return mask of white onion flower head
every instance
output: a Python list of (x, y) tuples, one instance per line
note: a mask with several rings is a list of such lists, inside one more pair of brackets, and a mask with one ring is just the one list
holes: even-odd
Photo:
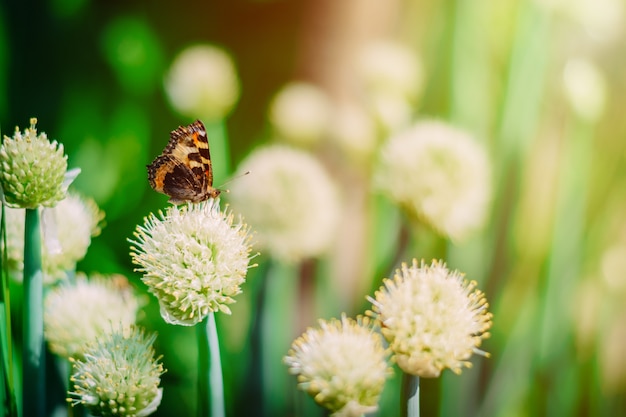
[(12, 277), (17, 281), (23, 278), (24, 256), (25, 210), (21, 209), (5, 207), (5, 219), (7, 244), (6, 245), (7, 253), (8, 269)]
[(393, 94), (381, 93), (373, 97), (369, 101), (369, 108), (370, 112), (377, 123), (381, 131), (388, 134), (391, 134), (409, 127), (414, 116), (412, 104), (405, 99)]
[(605, 108), (607, 96), (607, 87), (606, 80), (600, 69), (592, 62), (586, 59), (580, 58), (572, 58), (567, 63), (564, 69), (563, 78), (563, 86), (565, 95), (574, 111), (583, 118), (592, 121), (597, 121), (601, 116)]
[[(98, 207), (94, 201), (70, 192), (65, 199), (61, 200), (55, 207), (42, 209), (42, 263), (44, 274), (44, 283), (49, 284), (67, 278), (67, 273), (74, 270), (78, 261), (82, 260), (86, 254), (92, 238), (100, 233), (100, 227), (104, 218), (104, 214)], [(9, 264), (17, 279), (20, 279), (23, 267), (24, 226), (25, 212), (21, 209), (6, 208), (5, 212), (7, 217), (7, 240)]]
[(379, 400), (385, 381), (392, 373), (387, 361), (388, 351), (384, 348), (382, 338), (379, 333), (374, 332), (371, 323), (367, 317), (359, 317), (355, 320), (342, 316), (341, 320), (333, 319), (329, 321), (319, 320), (319, 328), (310, 328), (302, 335), (294, 341), (288, 354), (283, 360), (289, 368), (289, 372), (298, 377), (298, 387), (312, 396), (317, 403), (331, 411), (333, 417), (358, 417), (377, 410)]
[(53, 280), (66, 278), (66, 272), (74, 269), (77, 262), (84, 258), (91, 243), (91, 238), (100, 234), (100, 226), (105, 216), (93, 200), (81, 197), (75, 194), (69, 194), (67, 198), (61, 201), (53, 208), (43, 210), (42, 215), (45, 248), (44, 263), (44, 271), (49, 279)]
[(233, 109), (239, 98), (240, 86), (234, 63), (228, 54), (216, 46), (202, 44), (187, 47), (176, 57), (165, 79), (165, 90), (173, 108), (181, 114), (189, 117), (210, 120), (216, 120), (224, 118)]
[(88, 281), (84, 274), (77, 274), (75, 285), (65, 282), (51, 289), (47, 293), (44, 302), (44, 335), (52, 352), (64, 358), (75, 357), (83, 357), (88, 343), (93, 342), (99, 337), (119, 327), (128, 328), (135, 323), (137, 314), (142, 304), (139, 299), (134, 295), (126, 278), (120, 275), (105, 276), (99, 275), (92, 275)]
[(406, 45), (389, 40), (379, 40), (368, 44), (360, 51), (357, 64), (357, 70), (368, 95), (375, 96), (380, 94), (391, 95), (404, 98), (407, 102), (413, 102), (421, 93), (424, 83), (424, 72), (421, 60), (417, 54)]
[(295, 262), (307, 257), (315, 257), (325, 252), (331, 245), (339, 215), (339, 202), (334, 183), (320, 162), (308, 153), (281, 145), (270, 145), (256, 150), (240, 163), (238, 170), (240, 174), (250, 170), (250, 174), (233, 182), (229, 196), (233, 207), (240, 211), (256, 232), (255, 239), (257, 244), (278, 259), (288, 262)]
[(161, 402), (163, 388), (159, 388), (160, 377), (164, 372), (163, 366), (155, 356), (153, 345), (157, 335), (145, 335), (143, 331), (134, 326), (128, 329), (118, 329), (101, 337), (89, 345), (83, 359), (73, 361), (73, 373), (70, 379), (73, 385), (73, 391), (70, 391), (68, 400), (72, 405), (83, 404), (94, 416), (144, 417), (154, 413)]
[(491, 195), (490, 163), (485, 150), (467, 133), (439, 121), (423, 121), (391, 137), (382, 147), (380, 163), (376, 177), (376, 186), (392, 200), (440, 233), (456, 241), (460, 241), (483, 226), (487, 216)]
[(566, 18), (581, 26), (588, 37), (597, 42), (606, 44), (620, 41), (624, 35), (624, 23), (626, 16), (626, 7), (623, 0), (535, 0), (539, 5), (549, 11)]
[(332, 119), (329, 136), (349, 159), (357, 163), (370, 162), (378, 145), (377, 127), (371, 116), (362, 108), (354, 104), (344, 104), (337, 107)]
[(298, 146), (308, 147), (321, 141), (326, 133), (328, 132), (331, 114), (331, 105), (330, 100), (322, 89), (312, 84), (301, 82), (291, 82), (283, 87), (275, 96), (271, 102), (269, 110), (269, 120), (276, 136), (280, 139)]
[(487, 311), (488, 305), (483, 293), (475, 288), (476, 282), (467, 282), (459, 271), (450, 271), (443, 262), (433, 261), (431, 265), (425, 265), (423, 260), (420, 265), (414, 260), (410, 267), (404, 263), (393, 279), (385, 279), (384, 284), (375, 294), (375, 299), (368, 297), (374, 307), (368, 313), (379, 320), (383, 335), (388, 342), (398, 366), (406, 373), (428, 378), (438, 377), (443, 369), (448, 368), (459, 375), (463, 367), (470, 367), (468, 360), (473, 353), (488, 355), (478, 349), (483, 339), (488, 337), (492, 315)]
[(30, 128), (25, 129), (23, 135), (17, 126), (13, 137), (5, 136), (3, 142), (0, 146), (0, 194), (4, 204), (10, 207), (31, 209), (41, 206), (51, 207), (64, 198), (67, 190), (65, 179), (67, 171), (67, 157), (64, 153), (63, 145), (54, 141), (50, 142), (45, 133), (37, 134), (36, 124), (38, 119), (32, 118), (30, 122)]
[(382, 130), (387, 133), (391, 133), (408, 126), (413, 115), (416, 102), (422, 92), (424, 83), (424, 70), (419, 56), (405, 44), (388, 40), (378, 40), (368, 44), (360, 51), (357, 61), (357, 74), (363, 86), (369, 108)]
[(182, 325), (193, 325), (203, 320), (209, 313), (219, 311), (230, 314), (229, 304), (236, 302), (233, 297), (241, 293), (241, 284), (245, 282), (251, 252), (249, 229), (241, 220), (234, 224), (234, 216), (227, 211), (220, 211), (219, 200), (210, 199), (203, 203), (168, 207), (165, 213), (151, 214), (146, 218), (143, 226), (137, 226), (131, 252), (133, 262), (140, 267), (135, 270), (144, 273), (142, 280), (159, 302), (161, 315), (167, 323)]

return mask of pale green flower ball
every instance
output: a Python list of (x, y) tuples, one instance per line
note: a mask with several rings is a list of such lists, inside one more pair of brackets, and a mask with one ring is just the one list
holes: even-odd
[(428, 224), (439, 233), (456, 241), (461, 241), (482, 227), (486, 219), (492, 192), (491, 183), (491, 166), (485, 149), (468, 134), (458, 129), (438, 121), (422, 121), (390, 138), (382, 147), (380, 163), (377, 169), (375, 180), (377, 188), (402, 207), (411, 215)]
[(141, 304), (139, 299), (134, 295), (126, 278), (120, 275), (105, 276), (94, 274), (88, 281), (85, 275), (78, 273), (75, 284), (66, 282), (47, 291), (44, 302), (44, 335), (52, 352), (63, 357), (83, 357), (88, 343), (120, 326), (127, 328), (134, 323)]
[(333, 115), (329, 133), (331, 139), (349, 160), (357, 165), (362, 165), (369, 166), (379, 144), (377, 126), (366, 110), (355, 104), (345, 103), (337, 106)]
[(208, 120), (215, 120), (223, 118), (231, 111), (239, 99), (240, 89), (239, 79), (232, 59), (224, 50), (212, 45), (201, 44), (188, 47), (181, 52), (175, 59), (165, 79), (165, 90), (173, 108), (181, 114), (193, 118), (198, 118)]
[(84, 258), (91, 243), (92, 237), (99, 235), (102, 222), (104, 218), (104, 214), (92, 199), (82, 197), (70, 193), (65, 199), (61, 201), (53, 208), (43, 210), (42, 215), (45, 251), (43, 266), (48, 280), (65, 279), (67, 271), (75, 269), (76, 263)]
[(38, 119), (32, 118), (30, 128), (25, 129), (23, 135), (17, 127), (12, 138), (5, 136), (0, 149), (0, 185), (4, 200), (8, 206), (19, 208), (35, 208), (41, 206), (52, 207), (59, 201), (65, 198), (66, 188), (64, 184), (65, 175), (67, 170), (67, 157), (64, 153), (63, 145), (49, 141), (45, 133), (37, 135), (36, 124)]
[(380, 396), (386, 379), (390, 376), (391, 370), (387, 362), (387, 352), (384, 347), (382, 337), (372, 329), (371, 322), (365, 317), (360, 317), (355, 320), (342, 316), (341, 320), (319, 321), (319, 328), (309, 328), (304, 334), (294, 341), (288, 354), (284, 359), (290, 373), (298, 377), (298, 387), (312, 396), (317, 403), (331, 411), (333, 417), (358, 417), (377, 410)]
[(140, 330), (134, 326), (129, 329), (120, 329), (99, 338), (86, 351), (83, 359), (74, 361), (71, 379), (73, 390), (69, 392), (69, 400), (73, 405), (82, 404), (95, 416), (143, 417), (154, 413), (162, 400), (162, 388), (159, 388), (160, 377), (164, 372), (163, 366), (155, 356), (153, 345), (157, 335), (147, 336)]
[(249, 170), (250, 174), (236, 180), (232, 185), (229, 197), (233, 207), (242, 213), (256, 232), (255, 239), (258, 245), (274, 257), (286, 262), (296, 262), (305, 258), (319, 256), (329, 249), (335, 235), (340, 210), (338, 196), (334, 182), (320, 162), (308, 153), (281, 145), (271, 145), (256, 150), (240, 163), (238, 170), (240, 176)]
[(601, 69), (592, 61), (582, 58), (570, 58), (565, 66), (563, 74), (563, 92), (570, 105), (576, 114), (585, 119), (591, 122), (597, 122), (602, 115), (606, 106), (608, 91), (607, 83), (604, 75)]
[(365, 88), (367, 94), (374, 96), (379, 94), (392, 95), (412, 102), (420, 95), (424, 85), (424, 71), (422, 63), (417, 53), (408, 45), (390, 40), (379, 40), (366, 44), (358, 54), (357, 73)]
[(232, 214), (220, 211), (219, 200), (212, 199), (199, 204), (168, 207), (165, 214), (151, 215), (146, 218), (143, 226), (137, 226), (135, 233), (136, 240), (132, 240), (131, 254), (134, 264), (141, 266), (135, 270), (143, 273), (142, 281), (148, 286), (148, 290), (158, 299), (163, 319), (168, 323), (182, 325), (193, 325), (203, 320), (209, 313), (219, 311), (230, 314), (230, 310), (227, 305), (235, 302), (233, 297), (239, 294), (248, 270), (251, 251), (249, 229), (242, 221), (235, 223)]
[(373, 305), (373, 310), (367, 313), (379, 319), (383, 335), (388, 342), (398, 365), (405, 373), (429, 378), (438, 377), (443, 369), (448, 368), (457, 374), (461, 372), (462, 368), (472, 366), (468, 360), (473, 353), (486, 354), (478, 349), (483, 339), (488, 337), (492, 315), (487, 311), (488, 305), (483, 293), (475, 288), (476, 282), (466, 282), (458, 271), (449, 271), (443, 262), (434, 261), (430, 266), (413, 260), (412, 266), (403, 265), (397, 272), (393, 280), (386, 279), (383, 286), (376, 292), (375, 299), (369, 298)]
[(307, 147), (319, 143), (328, 132), (332, 112), (330, 100), (322, 89), (312, 84), (301, 82), (291, 82), (283, 87), (274, 97), (270, 105), (268, 118), (275, 135), (280, 139), (297, 146)]

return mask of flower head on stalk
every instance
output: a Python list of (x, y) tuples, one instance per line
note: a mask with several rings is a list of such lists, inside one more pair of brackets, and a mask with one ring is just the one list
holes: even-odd
[(359, 78), (363, 83), (366, 91), (369, 95), (384, 94), (391, 94), (405, 99), (410, 102), (415, 101), (424, 87), (424, 71), (422, 63), (417, 53), (408, 45), (390, 40), (378, 40), (369, 43), (361, 50), (358, 56), (357, 71)]
[(210, 199), (204, 203), (168, 207), (165, 213), (158, 216), (151, 214), (146, 218), (143, 226), (137, 226), (132, 242), (131, 255), (134, 263), (140, 267), (135, 270), (143, 272), (142, 281), (148, 286), (148, 290), (158, 299), (163, 319), (170, 324), (193, 325), (203, 320), (209, 313), (219, 311), (230, 314), (228, 306), (236, 301), (232, 298), (241, 292), (240, 285), (244, 282), (248, 270), (251, 251), (249, 229), (241, 220), (234, 224), (234, 217), (230, 212), (220, 210), (219, 200)]
[(232, 109), (239, 98), (240, 90), (239, 80), (231, 57), (221, 49), (212, 45), (200, 44), (185, 48), (175, 59), (165, 80), (165, 90), (170, 101), (175, 110), (184, 115), (194, 118), (213, 120), (224, 118)]
[(77, 275), (75, 284), (64, 283), (53, 288), (47, 293), (44, 302), (44, 335), (52, 352), (66, 358), (71, 357), (82, 358), (89, 342), (93, 342), (99, 337), (112, 330), (112, 325), (127, 328), (134, 324), (141, 304), (140, 300), (134, 295), (126, 278), (122, 275), (102, 276), (93, 274), (88, 281), (83, 273)]
[(63, 145), (55, 141), (50, 142), (45, 133), (37, 134), (36, 124), (37, 118), (31, 118), (29, 127), (22, 134), (17, 126), (13, 137), (5, 136), (0, 149), (0, 195), (4, 203), (9, 207), (33, 209), (40, 206), (51, 207), (64, 198), (69, 184), (78, 173), (73, 170), (67, 173), (67, 157), (64, 153)]
[(460, 242), (482, 226), (485, 220), (491, 196), (490, 165), (485, 150), (480, 146), (466, 133), (439, 121), (423, 121), (406, 130), (395, 135), (383, 146), (376, 179), (378, 188), (406, 210), (408, 214), (416, 217), (440, 233)]
[(310, 328), (294, 342), (284, 361), (290, 372), (298, 377), (298, 387), (312, 396), (317, 403), (331, 411), (335, 417), (357, 417), (375, 410), (386, 379), (390, 376), (391, 370), (387, 362), (387, 352), (383, 346), (382, 336), (373, 331), (372, 324), (367, 317), (359, 317), (355, 320), (342, 316), (341, 320), (319, 321), (319, 328)]
[(162, 388), (159, 388), (160, 377), (164, 372), (163, 366), (156, 357), (152, 344), (156, 338), (155, 334), (148, 336), (134, 326), (128, 329), (117, 329), (99, 338), (89, 346), (84, 355), (84, 359), (73, 360), (73, 373), (71, 379), (73, 390), (69, 392), (68, 403), (84, 405), (93, 415), (105, 416), (138, 417), (151, 415), (160, 404), (162, 396)]
[(413, 260), (412, 266), (403, 265), (397, 272), (393, 280), (386, 279), (383, 286), (376, 292), (375, 299), (369, 298), (373, 305), (373, 309), (367, 313), (376, 317), (398, 365), (405, 373), (429, 378), (438, 377), (443, 369), (448, 368), (458, 374), (463, 368), (472, 366), (468, 360), (473, 353), (486, 354), (478, 349), (483, 339), (489, 336), (492, 315), (487, 311), (488, 305), (483, 293), (475, 288), (476, 282), (466, 282), (458, 271), (449, 271), (443, 262), (433, 261), (430, 266)]
[(365, 109), (356, 104), (344, 103), (336, 106), (331, 122), (329, 136), (347, 158), (353, 163), (357, 165), (369, 166), (377, 149), (378, 143), (378, 133), (375, 123)]
[(260, 247), (265, 248), (273, 256), (284, 261), (293, 262), (322, 254), (332, 243), (338, 218), (339, 203), (334, 184), (321, 163), (308, 153), (281, 145), (273, 145), (258, 149), (246, 158), (240, 165), (238, 171), (242, 174), (247, 171), (253, 173), (233, 184), (229, 195), (233, 207), (240, 211), (257, 232), (256, 238)]
[(286, 85), (276, 94), (271, 103), (269, 111), (269, 120), (274, 131), (278, 138), (298, 146), (306, 147), (319, 143), (324, 137), (328, 130), (331, 114), (331, 105), (330, 100), (322, 89), (312, 84), (301, 82), (293, 82)]
[(421, 94), (424, 84), (424, 70), (418, 54), (407, 45), (389, 40), (379, 40), (366, 44), (357, 56), (356, 69), (356, 76), (363, 86), (364, 96), (375, 119), (384, 132), (393, 132), (408, 125), (412, 116), (417, 100)]

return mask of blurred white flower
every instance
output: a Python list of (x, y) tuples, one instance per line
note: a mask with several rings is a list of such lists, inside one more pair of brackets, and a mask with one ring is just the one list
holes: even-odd
[(442, 122), (434, 121), (420, 122), (390, 138), (381, 151), (381, 159), (376, 178), (376, 186), (410, 213), (440, 232), (454, 240), (462, 240), (482, 226), (485, 220), (491, 196), (490, 165), (485, 150), (467, 134)]
[(367, 112), (355, 104), (345, 104), (337, 107), (332, 119), (329, 135), (346, 156), (355, 162), (359, 163), (371, 160), (378, 144), (377, 129), (374, 121)]
[(573, 109), (578, 115), (590, 121), (597, 121), (602, 114), (606, 103), (607, 89), (606, 81), (600, 69), (592, 62), (588, 60), (580, 58), (572, 58), (567, 63), (564, 69), (563, 78), (563, 85), (565, 95)]
[[(100, 234), (100, 226), (104, 216), (93, 200), (81, 197), (73, 193), (69, 193), (66, 198), (57, 203), (55, 207), (42, 209), (42, 231), (43, 241), (42, 262), (44, 274), (44, 282), (49, 284), (67, 277), (67, 273), (74, 270), (77, 262), (84, 258), (91, 243), (91, 238)], [(5, 208), (7, 219), (7, 240), (9, 264), (14, 273), (17, 280), (21, 280), (21, 273), (23, 269), (24, 225), (25, 210)]]
[(394, 132), (407, 126), (411, 119), (417, 99), (421, 94), (424, 83), (424, 72), (421, 61), (416, 53), (407, 46), (400, 43), (388, 40), (379, 40), (366, 45), (360, 52), (357, 62), (357, 75), (363, 85), (366, 99), (369, 104), (370, 110), (383, 130), (388, 133)]
[(327, 132), (331, 115), (331, 106), (330, 101), (324, 91), (315, 85), (303, 82), (291, 82), (283, 87), (275, 96), (271, 102), (269, 110), (269, 121), (278, 138), (299, 146), (307, 147), (319, 142)]
[(189, 117), (207, 120), (214, 120), (223, 118), (232, 110), (239, 98), (240, 90), (239, 80), (233, 63), (229, 55), (220, 48), (209, 45), (195, 45), (184, 49), (175, 59), (165, 80), (165, 90), (173, 108), (181, 114)]
[(147, 336), (135, 326), (129, 329), (117, 329), (111, 333), (102, 336), (88, 346), (83, 359), (74, 361), (72, 378), (73, 390), (69, 392), (69, 401), (74, 405), (83, 404), (94, 416), (144, 417), (154, 413), (161, 402), (163, 388), (159, 388), (160, 377), (164, 372), (163, 366), (155, 356), (153, 345), (156, 338), (155, 334)]
[(333, 319), (329, 321), (319, 320), (319, 328), (309, 328), (304, 334), (294, 341), (288, 354), (284, 359), (290, 373), (298, 377), (298, 387), (312, 396), (317, 403), (331, 411), (333, 417), (358, 417), (377, 410), (379, 398), (386, 380), (392, 371), (387, 363), (387, 352), (384, 347), (382, 337), (374, 331), (367, 317), (360, 317), (355, 320), (342, 316), (341, 320)]
[(83, 259), (86, 254), (92, 238), (100, 233), (100, 225), (104, 217), (104, 213), (100, 211), (98, 207), (93, 200), (80, 197), (74, 194), (69, 194), (67, 198), (59, 202), (56, 207), (49, 209), (44, 209), (42, 213), (42, 219), (44, 234), (44, 243), (46, 248), (43, 265), (45, 273), (52, 278), (64, 278), (66, 271), (73, 270), (79, 260)]
[(272, 256), (285, 261), (297, 261), (303, 258), (318, 256), (328, 249), (332, 241), (337, 223), (339, 212), (338, 196), (333, 182), (320, 162), (307, 153), (280, 145), (273, 145), (258, 149), (242, 161), (238, 169), (241, 174), (250, 170), (250, 174), (233, 182), (229, 196), (233, 207), (240, 211), (256, 232), (255, 239), (259, 246), (267, 250)]
[(606, 43), (620, 40), (624, 32), (625, 4), (623, 0), (535, 0), (542, 6), (553, 12), (560, 14), (577, 23), (582, 27), (590, 38), (597, 41)]
[(366, 45), (360, 53), (357, 66), (359, 75), (363, 81), (367, 92), (372, 95), (385, 94), (404, 98), (410, 102), (414, 101), (421, 93), (424, 81), (424, 72), (421, 61), (416, 53), (407, 46), (400, 43), (388, 40), (379, 40)]
[(165, 213), (153, 214), (146, 218), (143, 226), (137, 226), (135, 233), (136, 240), (132, 240), (131, 254), (133, 262), (140, 267), (135, 270), (144, 273), (142, 280), (159, 302), (163, 319), (168, 323), (182, 325), (193, 325), (200, 322), (211, 312), (220, 311), (230, 315), (230, 310), (227, 305), (236, 301), (232, 298), (242, 292), (240, 286), (244, 281), (249, 267), (250, 242), (249, 229), (241, 220), (234, 224), (234, 215), (220, 209), (218, 200), (210, 199), (203, 203), (168, 207)]
[(99, 337), (119, 327), (128, 328), (135, 322), (140, 305), (139, 299), (133, 294), (132, 290), (125, 277), (118, 275), (107, 276), (93, 275), (87, 280), (85, 274), (77, 274), (75, 285), (65, 282), (47, 292), (44, 302), (44, 334), (51, 351), (56, 354), (63, 357), (82, 357), (88, 344), (95, 341)]
[(403, 98), (396, 95), (382, 93), (370, 98), (369, 104), (370, 110), (382, 131), (389, 134), (407, 128), (410, 124), (413, 118), (413, 109), (411, 103)]
[(17, 281), (23, 279), (24, 242), (25, 224), (25, 209), (13, 209), (5, 206), (4, 214), (5, 212), (6, 237), (7, 241), (6, 245), (6, 249), (8, 265), (8, 269), (12, 277)]
[(466, 282), (458, 271), (449, 271), (443, 262), (435, 261), (429, 266), (414, 260), (412, 266), (402, 265), (402, 269), (398, 270), (393, 280), (385, 279), (384, 284), (375, 294), (375, 299), (368, 297), (374, 308), (368, 313), (376, 317), (380, 322), (383, 335), (388, 342), (398, 365), (405, 373), (429, 378), (438, 377), (443, 369), (448, 368), (458, 374), (464, 368), (472, 365), (467, 361), (473, 353), (486, 354), (478, 349), (483, 339), (489, 336), (492, 315), (487, 311), (488, 305), (483, 293), (475, 288), (476, 282)]

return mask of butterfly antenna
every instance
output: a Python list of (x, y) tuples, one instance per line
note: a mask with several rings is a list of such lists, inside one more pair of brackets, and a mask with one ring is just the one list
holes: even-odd
[(223, 192), (228, 193), (231, 191), (228, 189), (222, 189), (223, 186), (235, 180), (245, 176), (251, 173), (251, 171), (246, 171), (246, 172), (231, 178), (225, 182), (221, 184), (221, 186), (217, 188), (219, 189)]

